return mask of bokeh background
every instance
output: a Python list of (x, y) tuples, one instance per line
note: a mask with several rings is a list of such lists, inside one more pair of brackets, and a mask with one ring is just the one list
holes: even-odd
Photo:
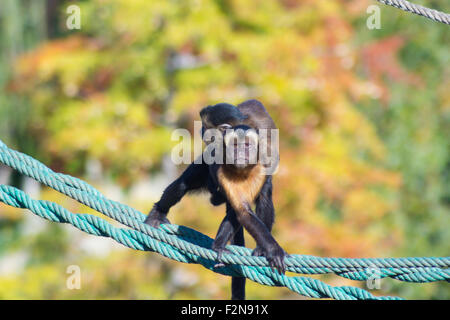
[[(280, 128), (281, 167), (274, 178), (274, 198), (277, 215), (273, 234), (289, 253), (342, 257), (448, 256), (450, 252), (449, 214), (450, 210), (450, 77), (450, 27), (372, 1), (308, 0), (96, 0), (86, 1), (2, 0), (0, 4), (0, 139), (9, 145), (40, 160), (53, 169), (87, 180), (108, 197), (126, 203), (146, 213), (161, 194), (164, 187), (184, 169), (171, 163), (171, 131), (177, 127), (191, 130), (202, 106), (220, 102), (238, 103), (250, 98), (262, 100)], [(26, 211), (0, 204), (0, 299), (228, 299), (231, 280), (195, 265), (180, 264), (155, 254), (126, 249), (110, 240), (87, 235), (69, 226), (46, 222)], [(214, 238), (225, 208), (210, 206), (206, 194), (187, 197), (170, 211), (171, 222), (189, 226)], [(75, 213), (95, 212), (0, 165), (0, 183), (20, 187), (35, 198), (57, 202)], [(376, 295), (399, 295), (405, 298), (448, 299), (450, 294), (448, 283), (410, 284), (384, 278)], [(271, 288), (248, 282), (248, 299), (302, 299), (285, 288)], [(81, 10), (81, 30), (68, 30), (66, 23), (69, 4), (78, 4)], [(79, 291), (66, 288), (68, 265), (79, 265), (82, 277)], [(370, 30), (366, 25), (368, 5), (378, 5), (381, 13), (381, 29)], [(351, 285), (365, 288), (365, 284), (328, 275), (316, 277), (332, 285)], [(449, 1), (413, 1), (450, 13)], [(247, 246), (255, 245), (247, 234)]]

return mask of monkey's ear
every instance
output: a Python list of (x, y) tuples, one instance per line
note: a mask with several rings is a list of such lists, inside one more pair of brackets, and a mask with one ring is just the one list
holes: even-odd
[(202, 119), (206, 114), (208, 112), (207, 109), (208, 108), (211, 106), (206, 106), (208, 107), (205, 107), (201, 110), (200, 110), (199, 114)]
[(202, 122), (202, 127), (210, 127), (209, 119), (210, 111), (212, 107), (211, 106), (207, 106), (202, 109), (199, 114)]

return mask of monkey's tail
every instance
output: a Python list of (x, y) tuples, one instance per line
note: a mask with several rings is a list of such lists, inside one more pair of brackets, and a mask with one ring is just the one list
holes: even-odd
[[(231, 286), (231, 299), (234, 300), (245, 300), (245, 290), (246, 278), (244, 277), (232, 277)], [(243, 227), (241, 226), (238, 230), (234, 235), (231, 241), (233, 245), (245, 246), (245, 243)]]

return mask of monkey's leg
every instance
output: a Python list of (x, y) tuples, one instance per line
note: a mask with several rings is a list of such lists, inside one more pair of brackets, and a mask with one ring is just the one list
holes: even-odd
[(220, 225), (215, 239), (212, 245), (212, 249), (218, 253), (218, 260), (220, 260), (222, 253), (229, 251), (225, 247), (228, 242), (234, 238), (234, 236), (242, 227), (236, 217), (236, 213), (228, 202), (226, 205), (226, 215), (222, 221)]
[[(257, 216), (264, 224), (267, 228), (270, 233), (272, 231), (272, 227), (274, 222), (275, 212), (272, 199), (272, 177), (268, 176), (266, 181), (261, 189), (260, 193), (255, 201), (256, 206), (255, 211)], [(252, 255), (257, 256), (261, 256), (264, 254), (263, 249), (258, 244), (254, 250), (253, 249)]]
[(165, 189), (161, 198), (153, 207), (144, 222), (152, 226), (157, 228), (164, 223), (170, 223), (167, 217), (167, 215), (171, 207), (180, 201), (183, 196), (189, 191), (201, 188), (206, 187), (207, 183), (207, 179), (209, 174), (208, 165), (204, 163), (198, 164), (192, 163), (182, 174), (180, 177), (173, 182)]
[[(227, 213), (220, 226), (216, 237), (214, 241), (212, 246), (213, 250), (218, 251), (218, 260), (220, 261), (221, 256), (223, 252), (228, 252), (225, 248), (226, 245), (230, 240), (233, 245), (245, 246), (245, 241), (244, 236), (243, 229), (236, 217), (236, 213), (229, 203), (227, 203)], [(232, 286), (232, 291), (231, 300), (245, 300), (245, 287), (246, 277), (232, 277), (231, 288)], [(217, 267), (221, 266), (221, 263), (216, 265)]]
[(284, 274), (286, 268), (284, 262), (284, 258), (287, 254), (279, 245), (273, 237), (265, 225), (253, 212), (249, 204), (248, 203), (244, 203), (241, 209), (236, 211), (238, 220), (255, 240), (257, 244), (261, 249), (262, 254), (268, 261), (271, 268), (276, 268), (280, 273)]

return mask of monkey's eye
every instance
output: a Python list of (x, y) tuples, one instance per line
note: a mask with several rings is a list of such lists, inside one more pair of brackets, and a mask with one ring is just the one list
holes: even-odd
[(224, 131), (228, 129), (231, 129), (232, 127), (231, 125), (227, 124), (222, 124), (218, 126), (219, 130)]

